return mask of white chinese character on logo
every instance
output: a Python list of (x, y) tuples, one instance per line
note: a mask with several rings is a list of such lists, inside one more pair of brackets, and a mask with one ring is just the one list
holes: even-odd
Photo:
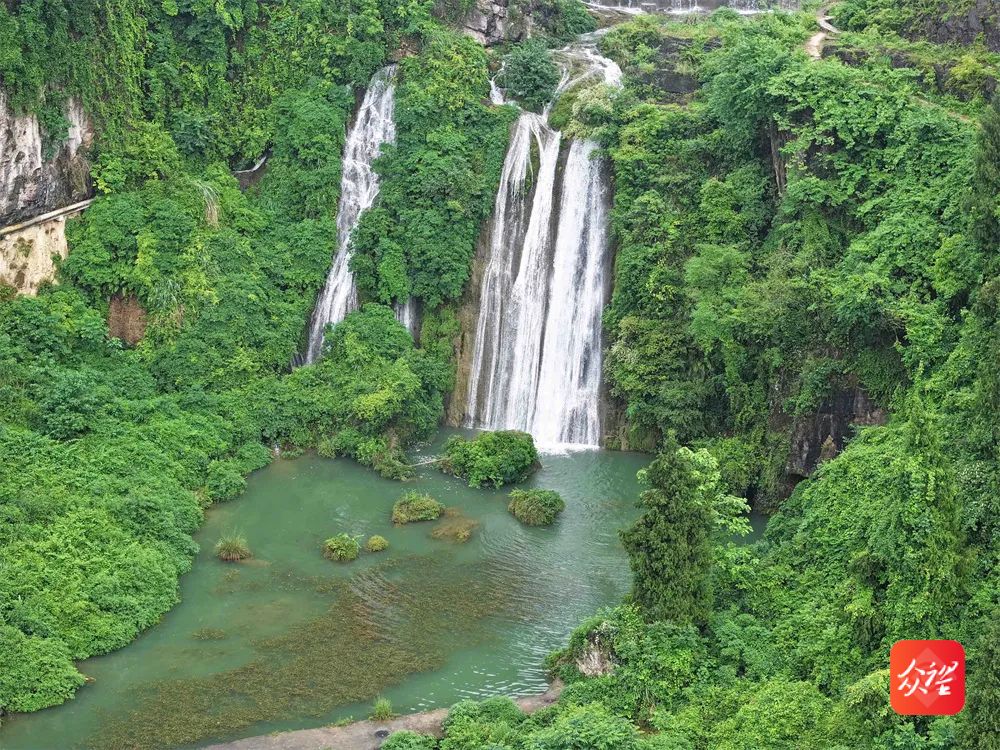
[(902, 681), (896, 690), (905, 691), (904, 696), (909, 697), (919, 690), (924, 695), (928, 694), (928, 690), (935, 690), (938, 696), (946, 696), (951, 694), (950, 684), (953, 679), (950, 675), (956, 670), (958, 665), (957, 661), (950, 664), (938, 666), (933, 660), (925, 670), (918, 667), (914, 658), (908, 667), (898, 676)]

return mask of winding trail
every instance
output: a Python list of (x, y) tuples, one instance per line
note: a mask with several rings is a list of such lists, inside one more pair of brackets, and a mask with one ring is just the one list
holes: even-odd
[(822, 57), (822, 51), (824, 43), (828, 36), (832, 34), (837, 34), (841, 31), (830, 23), (829, 9), (829, 5), (824, 5), (819, 8), (817, 12), (816, 20), (820, 30), (807, 41), (805, 49), (808, 55), (815, 60), (820, 60)]
[[(448, 713), (447, 707), (430, 711), (405, 715), (386, 721), (365, 720), (338, 727), (326, 727), (277, 733), (208, 746), (203, 750), (377, 750), (392, 732), (408, 730), (440, 736), (443, 722)], [(544, 694), (515, 699), (516, 704), (526, 713), (530, 714), (555, 702), (562, 692), (563, 686), (557, 679)]]
[[(829, 12), (831, 6), (827, 4), (820, 7), (817, 11), (816, 22), (820, 30), (809, 38), (805, 45), (805, 50), (812, 60), (821, 60), (824, 44), (829, 37), (840, 33), (840, 29), (831, 24)], [(938, 110), (964, 123), (971, 124), (976, 123), (975, 119), (918, 95), (911, 95), (912, 101), (920, 105)]]

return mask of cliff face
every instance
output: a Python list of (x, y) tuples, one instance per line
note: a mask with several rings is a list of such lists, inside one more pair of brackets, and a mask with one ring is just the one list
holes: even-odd
[(70, 99), (67, 104), (65, 116), (69, 124), (68, 134), (49, 159), (45, 158), (41, 127), (35, 115), (18, 115), (11, 108), (6, 93), (0, 90), (0, 226), (10, 225), (52, 210), (69, 205), (89, 197), (91, 191), (90, 170), (85, 154), (93, 140), (93, 129), (78, 99)]
[(65, 216), (52, 220), (38, 223), (0, 237), (0, 286), (10, 286), (19, 294), (35, 295), (42, 284), (54, 278), (56, 260), (65, 258), (69, 252), (65, 232)]
[(1000, 0), (973, 0), (965, 7), (955, 8), (966, 3), (942, 2), (936, 17), (922, 20), (919, 31), (931, 41), (939, 43), (953, 43), (969, 45), (981, 37), (990, 51), (996, 52), (1000, 51)]
[(530, 18), (526, 13), (522, 18), (509, 12), (509, 0), (477, 0), (461, 23), (462, 30), (467, 34), (486, 46), (490, 46), (523, 39), (528, 35)]

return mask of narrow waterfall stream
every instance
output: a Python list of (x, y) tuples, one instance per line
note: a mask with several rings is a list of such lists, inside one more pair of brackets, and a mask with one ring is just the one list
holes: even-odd
[[(532, 433), (542, 448), (595, 447), (600, 444), (601, 322), (610, 263), (608, 221), (610, 194), (607, 169), (595, 155), (597, 144), (586, 140), (570, 142), (561, 171), (562, 134), (549, 126), (546, 116), (525, 112), (516, 121), (494, 207), (490, 235), (490, 254), (483, 277), (467, 397), (466, 424), (489, 429), (517, 429)], [(557, 94), (592, 79), (616, 85), (622, 73), (616, 64), (598, 54), (594, 35), (589, 35), (557, 54), (565, 70)]]
[(342, 165), (341, 192), (337, 217), (337, 250), (332, 262), (325, 285), (317, 301), (311, 321), (306, 362), (315, 362), (321, 355), (325, 329), (328, 324), (339, 322), (357, 307), (357, 296), (353, 275), (349, 268), (351, 235), (362, 213), (374, 203), (378, 193), (378, 177), (371, 166), (379, 154), (382, 146), (395, 140), (394, 106), (395, 96), (395, 66), (390, 66), (377, 72), (371, 81), (347, 138)]

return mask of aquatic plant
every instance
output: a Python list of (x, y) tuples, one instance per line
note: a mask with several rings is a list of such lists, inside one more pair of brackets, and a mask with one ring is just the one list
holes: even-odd
[(205, 627), (207, 628), (199, 628), (191, 633), (191, 637), (196, 640), (200, 640), (204, 641), (211, 640), (222, 640), (226, 638), (226, 633), (223, 629)]
[(370, 718), (371, 720), (382, 721), (389, 720), (395, 716), (393, 710), (391, 701), (383, 696), (379, 696), (375, 700)]
[(364, 548), (369, 552), (378, 552), (386, 550), (389, 546), (388, 541), (383, 536), (377, 535), (372, 535), (367, 541)]
[(514, 490), (509, 494), (510, 502), (507, 509), (517, 520), (526, 525), (533, 526), (546, 526), (553, 523), (557, 515), (565, 509), (565, 504), (559, 494), (550, 490), (532, 489), (534, 490)]
[(215, 546), (215, 553), (221, 561), (232, 562), (237, 562), (248, 559), (253, 556), (246, 539), (242, 534), (235, 532), (228, 532), (219, 539)]
[(360, 546), (359, 537), (354, 537), (346, 533), (342, 533), (334, 537), (329, 538), (324, 542), (323, 547), (324, 556), (328, 559), (340, 562), (349, 562), (354, 560), (358, 557), (360, 550)]
[(471, 441), (455, 435), (447, 441), (444, 447), (444, 457), (439, 466), (443, 471), (466, 479), (471, 487), (490, 485), (496, 487), (521, 481), (540, 467), (533, 439), (528, 433), (515, 431), (482, 432)]
[(471, 538), (474, 530), (479, 526), (479, 522), (464, 516), (458, 508), (447, 508), (444, 513), (444, 517), (438, 525), (431, 531), (431, 537), (435, 539), (452, 541), (460, 543), (468, 542)]
[(394, 524), (401, 525), (413, 522), (436, 520), (444, 510), (444, 506), (439, 502), (429, 495), (412, 491), (406, 493), (394, 504), (392, 512), (392, 520)]

